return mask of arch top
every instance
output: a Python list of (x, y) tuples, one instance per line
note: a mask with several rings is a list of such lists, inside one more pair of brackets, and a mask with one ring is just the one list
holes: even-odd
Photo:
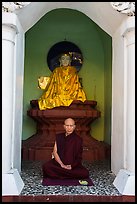
[(35, 25), (40, 19), (41, 18), (50, 11), (57, 9), (69, 9), (76, 10), (84, 14), (92, 20), (107, 33), (111, 36), (113, 36), (113, 35), (122, 22), (126, 17), (126, 15), (122, 15), (121, 13), (115, 11), (111, 5), (110, 2), (28, 2), (29, 3), (28, 5), (14, 11), (18, 17), (23, 28), (24, 32), (28, 31), (31, 27)]

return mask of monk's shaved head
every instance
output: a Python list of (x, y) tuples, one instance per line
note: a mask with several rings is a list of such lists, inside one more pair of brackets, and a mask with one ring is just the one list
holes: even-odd
[(68, 119), (65, 119), (64, 124), (70, 123), (74, 125), (75, 125), (75, 123), (74, 119), (70, 118), (66, 118)]

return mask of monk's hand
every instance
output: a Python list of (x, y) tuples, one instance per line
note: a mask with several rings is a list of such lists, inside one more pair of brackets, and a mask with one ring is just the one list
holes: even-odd
[(71, 165), (64, 165), (64, 168), (70, 170), (72, 169)]
[(65, 166), (68, 166), (63, 164), (63, 163), (59, 164), (61, 165), (61, 167), (66, 169), (67, 167)]
[(62, 168), (70, 170), (72, 169), (71, 165), (64, 165), (62, 162), (61, 166)]
[(66, 165), (67, 167), (67, 169), (71, 170), (72, 169), (71, 165)]

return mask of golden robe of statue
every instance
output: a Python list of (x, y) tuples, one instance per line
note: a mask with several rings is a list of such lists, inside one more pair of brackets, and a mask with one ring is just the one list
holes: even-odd
[[(79, 77), (76, 69), (74, 66), (70, 66), (70, 61), (69, 57), (68, 59), (64, 58), (67, 57), (69, 55), (63, 55), (61, 61), (61, 66), (54, 69), (54, 70), (45, 89), (45, 91), (44, 93), (38, 101), (39, 108), (40, 110), (51, 109), (55, 107), (62, 106), (69, 106), (73, 101), (74, 100), (79, 100), (83, 102), (86, 100), (86, 96), (84, 91), (79, 81)], [(62, 60), (67, 60), (69, 61), (65, 63), (66, 62)]]

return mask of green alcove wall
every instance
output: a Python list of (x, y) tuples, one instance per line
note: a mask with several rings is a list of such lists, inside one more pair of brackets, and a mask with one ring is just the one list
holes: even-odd
[(92, 125), (91, 135), (95, 138), (100, 141), (104, 141), (110, 144), (111, 140), (111, 81), (112, 59), (112, 41), (111, 37), (100, 28), (90, 19), (84, 14), (78, 11), (69, 9), (55, 9), (44, 15), (31, 29), (26, 32), (25, 37), (25, 54), (24, 77), (24, 84), (23, 107), (23, 120), (22, 139), (24, 140), (36, 133), (36, 124), (31, 118), (27, 116), (27, 111), (30, 107), (30, 100), (39, 98), (43, 92), (43, 90), (38, 89), (38, 85), (37, 81), (39, 76), (49, 76), (51, 72), (47, 64), (47, 56), (50, 49), (53, 45), (64, 40), (70, 41), (78, 46), (82, 52), (83, 56), (83, 65), (80, 71), (79, 70), (79, 75), (82, 79), (83, 87), (86, 93), (88, 100), (96, 100), (98, 104), (97, 105), (97, 109), (101, 111), (101, 118), (97, 119)]

